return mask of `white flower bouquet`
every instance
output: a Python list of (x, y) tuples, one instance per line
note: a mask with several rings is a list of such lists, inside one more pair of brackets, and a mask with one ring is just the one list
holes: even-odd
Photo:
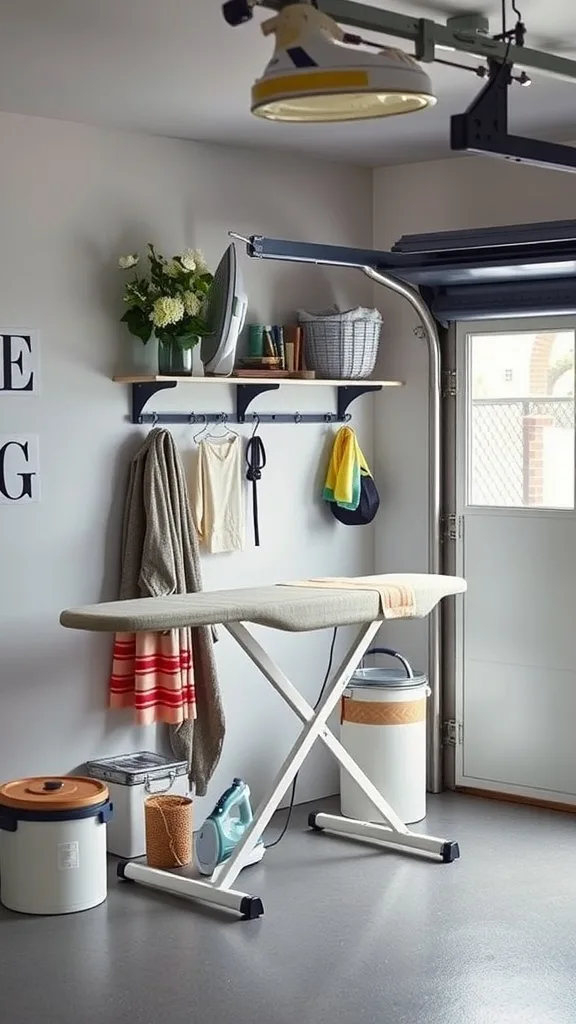
[(210, 332), (204, 314), (213, 278), (200, 251), (187, 249), (181, 254), (168, 259), (156, 252), (154, 245), (149, 243), (147, 249), (149, 272), (141, 276), (137, 269), (141, 261), (138, 253), (120, 257), (118, 263), (121, 270), (134, 270), (134, 277), (125, 284), (124, 298), (127, 308), (121, 320), (127, 325), (129, 331), (146, 344), (154, 332), (161, 345), (173, 345), (183, 350), (191, 349)]

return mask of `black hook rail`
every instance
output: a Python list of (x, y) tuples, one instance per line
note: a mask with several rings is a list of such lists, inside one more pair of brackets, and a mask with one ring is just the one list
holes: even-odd
[(219, 413), (161, 413), (154, 412), (143, 414), (138, 422), (142, 424), (161, 425), (171, 425), (180, 424), (197, 425), (220, 424), (224, 425), (233, 424), (259, 424), (284, 423), (282, 424), (347, 423), (352, 419), (351, 413), (347, 413), (340, 419), (336, 413), (248, 413), (240, 420), (235, 414)]
[[(278, 389), (281, 382), (266, 380), (256, 383), (242, 384), (233, 379), (228, 379), (236, 388), (236, 414), (229, 414), (218, 412), (201, 413), (189, 412), (144, 412), (145, 407), (154, 395), (164, 390), (174, 389), (179, 381), (149, 381), (132, 383), (132, 391), (131, 422), (139, 424), (167, 424), (226, 423), (241, 424), (255, 421), (256, 414), (260, 423), (344, 423), (350, 421), (351, 415), (348, 410), (353, 401), (365, 394), (382, 390), (382, 385), (367, 382), (338, 386), (337, 405), (337, 412), (307, 413), (247, 413), (249, 406), (261, 394)], [(286, 381), (286, 383), (297, 383), (297, 381)]]

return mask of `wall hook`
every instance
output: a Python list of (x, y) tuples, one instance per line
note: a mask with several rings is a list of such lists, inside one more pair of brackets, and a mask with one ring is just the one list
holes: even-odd
[(294, 414), (294, 420), (295, 424), (298, 424), (302, 422), (301, 414), (297, 412), (297, 413)]
[(254, 428), (253, 426), (252, 437), (254, 437), (255, 436), (259, 428), (260, 424), (260, 417), (256, 412), (253, 416)]
[(199, 437), (207, 430), (208, 422), (206, 414), (200, 414), (198, 418), (203, 417), (203, 425), (200, 430), (193, 436), (193, 441), (196, 442)]
[(225, 429), (226, 433), (224, 436), (227, 434), (231, 434), (236, 437), (239, 437), (238, 433), (231, 428), (228, 424), (229, 417), (227, 413), (221, 413), (218, 423)]

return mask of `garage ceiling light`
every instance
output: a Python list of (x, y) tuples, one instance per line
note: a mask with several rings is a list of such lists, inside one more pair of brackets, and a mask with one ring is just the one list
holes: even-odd
[(398, 49), (386, 48), (374, 53), (344, 45), (345, 34), (335, 21), (303, 1), (286, 7), (275, 17), (263, 23), (262, 30), (265, 35), (276, 34), (275, 51), (262, 76), (253, 86), (251, 110), (256, 116), (276, 121), (305, 123), (349, 121), (383, 117), (416, 111), (431, 106), (436, 102), (429, 77), (414, 58)]

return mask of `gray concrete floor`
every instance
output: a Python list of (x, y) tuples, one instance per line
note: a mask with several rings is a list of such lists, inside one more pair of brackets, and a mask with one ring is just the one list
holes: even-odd
[(430, 799), (427, 829), (437, 835), (460, 841), (462, 859), (451, 865), (440, 865), (305, 830), (308, 807), (297, 808), (292, 827), (279, 847), (268, 853), (263, 863), (242, 873), (240, 886), (264, 898), (266, 916), (248, 923), (135, 885), (117, 883), (112, 864), (108, 902), (84, 914), (49, 918), (30, 918), (0, 911), (0, 1018), (4, 1024), (249, 1024), (527, 1024), (576, 1024), (576, 822), (572, 816), (450, 794)]

